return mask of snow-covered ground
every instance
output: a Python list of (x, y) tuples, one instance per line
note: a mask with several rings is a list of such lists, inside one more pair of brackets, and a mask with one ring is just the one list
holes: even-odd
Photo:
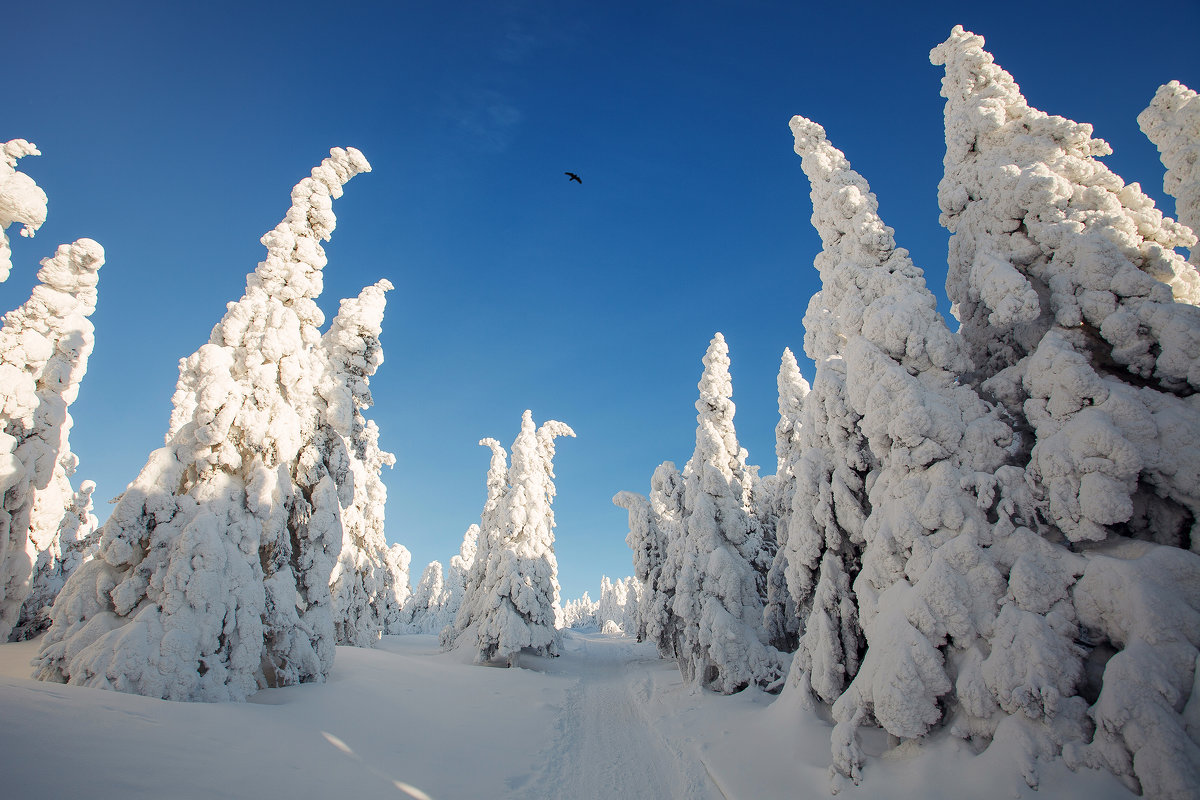
[[(565, 631), (563, 654), (557, 658), (522, 657), (522, 670), (471, 665), (468, 652), (442, 653), (434, 636), (390, 636), (376, 649), (339, 647), (329, 682), (260, 691), (244, 704), (177, 703), (108, 691), (37, 682), (28, 677), (37, 641), (0, 645), (0, 795), (9, 798), (331, 798), (570, 798), (686, 798), (690, 800), (828, 797), (829, 725), (782, 699), (751, 689), (729, 697), (685, 688), (674, 663), (657, 658), (653, 646), (622, 637)], [(841, 795), (852, 798), (1127, 798), (1131, 795), (1106, 774), (1070, 772), (1060, 764), (1042, 767), (1040, 792), (1030, 791), (999, 742), (979, 757), (941, 733), (919, 750), (909, 745), (868, 763), (862, 785)], [(880, 753), (886, 741), (867, 742), (868, 749)]]

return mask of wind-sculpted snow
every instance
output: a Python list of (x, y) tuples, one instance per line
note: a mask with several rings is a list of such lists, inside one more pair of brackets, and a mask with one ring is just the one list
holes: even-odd
[(557, 563), (553, 548), (555, 523), (551, 504), (555, 495), (553, 463), (555, 437), (576, 435), (564, 422), (550, 421), (535, 429), (530, 410), (524, 413), (520, 432), (511, 449), (510, 466), (504, 467), (505, 452), (495, 440), (485, 439), (479, 444), (491, 447), (493, 456), (488, 475), (488, 499), (481, 517), (479, 545), (469, 579), (469, 586), (454, 623), (442, 631), (443, 646), (454, 647), (469, 641), (478, 662), (506, 661), (512, 667), (523, 650), (543, 655), (557, 655), (560, 640), (558, 627), (561, 622), (560, 591), (557, 579)]
[(258, 688), (323, 680), (333, 663), (335, 636), (330, 579), (342, 545), (341, 505), (353, 499), (346, 489), (352, 462), (342, 435), (350, 415), (335, 403), (333, 416), (321, 384), (330, 375), (319, 329), (325, 318), (316, 304), (326, 258), (319, 241), (329, 238), (335, 224), (331, 201), (350, 178), (371, 168), (358, 150), (338, 148), (292, 190), (292, 205), (281, 223), (261, 238), (268, 255), (248, 277), (245, 296), (230, 305), (205, 345), (182, 361), (165, 446), (151, 453), (139, 476), (128, 486), (101, 531), (98, 557), (79, 567), (58, 596), (36, 665), (38, 678), (180, 700), (242, 700)]
[[(1188, 226), (1195, 235), (1200, 229), (1200, 104), (1196, 93), (1176, 80), (1159, 87), (1149, 106), (1138, 117), (1139, 125), (1148, 138), (1158, 147), (1166, 171), (1163, 181), (1164, 191), (1175, 198), (1178, 221)], [(1200, 264), (1200, 248), (1193, 244), (1190, 251), (1189, 262), (1194, 265)]]
[[(36, 635), (46, 624), (43, 610), (53, 599), (64, 578), (81, 559), (79, 537), (91, 531), (73, 512), (77, 495), (69, 482), (78, 462), (68, 443), (73, 421), (67, 409), (76, 398), (94, 345), (94, 328), (88, 318), (96, 309), (98, 272), (104, 261), (104, 250), (93, 240), (81, 239), (72, 244), (59, 246), (54, 256), (43, 260), (29, 301), (4, 315), (0, 336), (0, 592), (0, 641), (7, 640), (15, 625), (17, 638)], [(13, 187), (0, 185), (0, 205), (18, 206), (5, 192)]]
[(704, 369), (698, 387), (696, 449), (683, 472), (683, 512), (673, 608), (678, 621), (675, 651), (684, 680), (728, 694), (751, 684), (777, 688), (784, 672), (784, 657), (766, 641), (763, 619), (766, 574), (773, 554), (765, 545), (761, 530), (752, 515), (753, 470), (746, 465), (746, 451), (739, 446), (735, 432), (728, 350), (723, 335), (716, 333), (703, 359)]
[(20, 236), (32, 237), (47, 218), (47, 197), (43, 190), (26, 174), (17, 170), (17, 162), (21, 157), (41, 154), (35, 145), (23, 139), (15, 139), (4, 143), (0, 160), (0, 282), (6, 281), (12, 268), (10, 243), (6, 229), (13, 224), (21, 224)]

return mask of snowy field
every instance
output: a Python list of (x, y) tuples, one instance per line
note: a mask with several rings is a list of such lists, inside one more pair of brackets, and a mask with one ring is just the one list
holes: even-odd
[[(442, 653), (434, 636), (388, 636), (378, 649), (339, 647), (329, 683), (259, 691), (245, 704), (176, 703), (121, 693), (38, 682), (27, 677), (38, 641), (0, 645), (0, 746), (5, 798), (356, 798), (571, 798), (685, 798), (699, 800), (828, 797), (829, 726), (811, 714), (752, 688), (731, 697), (686, 689), (673, 662), (658, 659), (652, 646), (626, 638), (566, 631), (560, 658), (521, 657), (523, 669), (484, 668), (471, 664), (465, 652)], [(862, 785), (841, 795), (852, 798), (1132, 798), (1108, 774), (1070, 772), (1060, 762), (1042, 767), (1040, 791), (1028, 790), (1001, 741), (978, 757), (943, 734), (920, 748), (908, 745), (868, 764)], [(867, 741), (873, 752), (882, 752), (887, 741)]]

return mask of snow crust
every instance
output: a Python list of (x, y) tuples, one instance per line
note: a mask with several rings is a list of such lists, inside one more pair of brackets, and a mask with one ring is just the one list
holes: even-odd
[[(345, 402), (359, 382), (348, 379), (349, 358), (331, 366), (318, 329), (325, 319), (316, 304), (327, 259), (320, 245), (336, 227), (331, 204), (351, 177), (371, 168), (358, 150), (337, 148), (292, 190), (292, 204), (283, 221), (261, 238), (268, 255), (248, 277), (245, 295), (229, 307), (206, 344), (182, 361), (165, 446), (153, 452), (100, 531), (99, 555), (79, 568), (67, 581), (51, 612), (52, 623), (35, 662), (37, 678), (177, 700), (241, 701), (261, 687), (325, 680), (334, 658), (335, 631), (330, 581), (343, 542), (341, 507), (353, 502), (346, 477), (352, 470), (344, 436), (353, 417)], [(336, 392), (321, 383), (333, 374), (349, 381), (349, 392)]]

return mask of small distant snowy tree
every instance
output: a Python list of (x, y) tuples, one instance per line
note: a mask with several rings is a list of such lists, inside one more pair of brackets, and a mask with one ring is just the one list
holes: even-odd
[(567, 601), (563, 607), (563, 627), (567, 629), (589, 629), (598, 628), (600, 623), (598, 615), (599, 603), (591, 599), (589, 594), (586, 590), (580, 598)]
[(722, 693), (736, 692), (751, 684), (776, 689), (784, 672), (784, 657), (766, 642), (763, 613), (767, 551), (751, 512), (753, 472), (746, 467), (746, 452), (738, 444), (733, 423), (734, 410), (727, 346), (721, 333), (715, 335), (703, 360), (705, 368), (698, 386), (696, 451), (683, 472), (683, 523), (673, 609), (680, 622), (677, 638), (677, 660), (685, 680)]
[[(337, 148), (292, 190), (292, 206), (281, 223), (261, 239), (269, 254), (248, 277), (244, 297), (230, 305), (206, 344), (182, 362), (165, 446), (153, 452), (100, 531), (99, 554), (69, 577), (51, 612), (52, 623), (35, 663), (38, 678), (178, 700), (241, 701), (258, 688), (324, 680), (333, 662), (335, 637), (330, 580), (342, 543), (341, 493), (351, 461), (342, 436), (330, 421), (329, 391), (319, 392), (328, 371), (319, 328), (324, 318), (315, 301), (322, 288), (322, 268), (328, 263), (320, 244), (335, 228), (332, 203), (350, 178), (371, 168), (358, 150)], [(342, 421), (352, 417), (351, 406), (342, 406)]]
[[(542, 655), (557, 655), (560, 641), (557, 626), (561, 612), (556, 560), (553, 549), (555, 523), (551, 504), (555, 493), (553, 465), (555, 437), (575, 435), (567, 424), (551, 420), (536, 429), (530, 411), (523, 414), (521, 430), (511, 449), (511, 467), (502, 473), (503, 449), (492, 440), (484, 440), (493, 450), (493, 467), (489, 471), (489, 500), (481, 520), (481, 545), (475, 561), (485, 558), (478, 584), (471, 587), (470, 608), (465, 601), (453, 628), (443, 632), (443, 641), (453, 647), (467, 630), (479, 663), (505, 661), (512, 667), (523, 650)], [(506, 472), (507, 487), (498, 485)], [(486, 557), (483, 542), (486, 536)]]
[(787, 585), (787, 541), (797, 483), (795, 471), (801, 456), (801, 437), (803, 405), (811, 387), (801, 375), (795, 357), (790, 348), (785, 348), (777, 381), (780, 419), (776, 427), (776, 474), (763, 481), (765, 498), (760, 504), (759, 519), (770, 518), (769, 526), (775, 533), (776, 551), (767, 575), (767, 597), (764, 612), (764, 623), (770, 645), (789, 653), (796, 649), (801, 623), (799, 611)]
[[(1144, 133), (1160, 150), (1162, 162), (1166, 169), (1163, 184), (1164, 191), (1175, 199), (1177, 219), (1198, 235), (1200, 231), (1200, 103), (1197, 99), (1197, 93), (1177, 81), (1171, 81), (1158, 89), (1150, 105), (1138, 117), (1139, 124)], [(1190, 251), (1189, 262), (1194, 265), (1200, 264), (1200, 248), (1193, 244)]]
[[(0, 336), (0, 598), (0, 641), (33, 637), (47, 626), (46, 610), (70, 572), (81, 562), (87, 545), (79, 540), (94, 531), (86, 515), (80, 520), (76, 493), (70, 481), (78, 463), (67, 440), (73, 423), (67, 408), (76, 399), (94, 343), (93, 325), (87, 318), (96, 310), (98, 269), (104, 264), (104, 250), (92, 239), (81, 239), (70, 245), (61, 245), (53, 257), (42, 260), (37, 284), (27, 302), (4, 315)], [(16, 222), (22, 225), (21, 234), (30, 237), (46, 218), (47, 197), (31, 178), (15, 168), (20, 157), (40, 154), (34, 145), (18, 138), (3, 145), (0, 162), (0, 281), (7, 278), (11, 269), (11, 252), (5, 229)]]
[(425, 568), (412, 594), (400, 615), (400, 632), (414, 634), (437, 633), (444, 627), (442, 611), (445, 601), (445, 577), (441, 562), (433, 561)]
[(613, 581), (606, 576), (602, 576), (600, 594), (596, 615), (599, 626), (607, 633), (634, 633), (636, 628), (638, 596), (636, 579), (631, 576)]
[(437, 626), (426, 631), (430, 633), (438, 633), (448, 625), (453, 625), (465, 596), (468, 579), (476, 557), (480, 529), (478, 524), (471, 524), (465, 533), (459, 552), (451, 558), (445, 579), (443, 601), (439, 614)]

